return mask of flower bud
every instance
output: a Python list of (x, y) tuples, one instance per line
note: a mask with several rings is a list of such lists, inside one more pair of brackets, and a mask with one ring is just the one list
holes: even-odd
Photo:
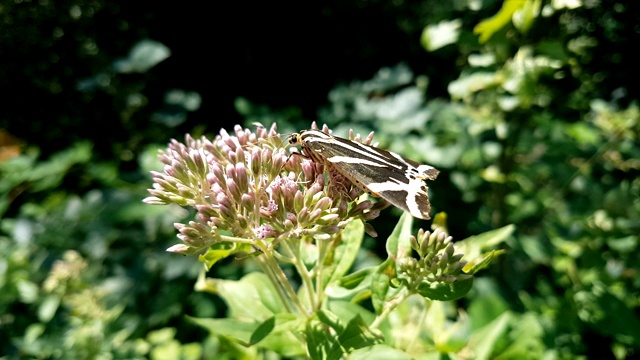
[(297, 220), (297, 216), (294, 214), (290, 212), (287, 212), (286, 216), (286, 220), (284, 220), (292, 223), (292, 224), (296, 224), (298, 222)]
[(298, 216), (297, 216), (299, 224), (307, 224), (309, 219), (309, 212), (307, 207), (303, 207), (298, 213)]
[(255, 204), (255, 199), (251, 196), (247, 194), (242, 194), (241, 197), (242, 208), (249, 210), (247, 211), (253, 211)]
[(262, 166), (261, 161), (261, 155), (260, 151), (258, 147), (254, 147), (251, 151), (252, 151), (251, 156), (251, 170), (253, 174), (256, 178), (259, 178), (261, 173)]
[(216, 178), (221, 187), (226, 187), (226, 178), (224, 174), (222, 169), (221, 164), (215, 163), (213, 163), (210, 168), (212, 173)]
[(293, 208), (295, 212), (300, 213), (304, 205), (304, 196), (301, 191), (297, 191), (295, 194), (293, 205)]
[(316, 208), (320, 210), (327, 210), (332, 204), (332, 200), (328, 197), (321, 197), (323, 198), (319, 199), (315, 205), (315, 209)]
[(236, 177), (235, 179), (238, 186), (240, 192), (244, 194), (248, 191), (248, 179), (246, 169), (244, 163), (240, 163), (236, 164), (235, 169)]
[(403, 257), (399, 259), (398, 258), (397, 265), (400, 272), (411, 273), (416, 269), (418, 263), (416, 259), (409, 257)]

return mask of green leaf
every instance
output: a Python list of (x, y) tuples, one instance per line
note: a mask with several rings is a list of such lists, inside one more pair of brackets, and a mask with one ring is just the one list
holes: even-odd
[(640, 346), (640, 316), (623, 301), (612, 293), (603, 283), (597, 282), (591, 290), (578, 292), (574, 295), (574, 301), (580, 310), (578, 314), (583, 321), (590, 324), (599, 333), (609, 336), (623, 336), (627, 338), (629, 343), (636, 347)]
[(424, 28), (420, 40), (422, 46), (428, 51), (434, 51), (447, 45), (457, 43), (462, 23), (461, 19), (455, 19), (448, 21), (443, 21), (434, 25), (429, 25)]
[(376, 270), (376, 267), (371, 267), (363, 268), (353, 273), (343, 277), (332, 283), (327, 286), (325, 292), (330, 298), (348, 300), (356, 302), (369, 297), (371, 292), (370, 288), (372, 276)]
[(326, 344), (331, 346), (327, 354), (327, 358), (340, 358), (344, 351), (350, 352), (356, 349), (373, 345), (382, 342), (380, 335), (373, 333), (364, 322), (359, 315), (350, 316), (349, 320), (345, 326), (343, 319), (332, 312), (324, 310), (317, 313), (319, 320), (325, 325), (334, 330), (326, 332), (337, 334), (338, 343), (332, 342)]
[(541, 0), (528, 0), (524, 1), (524, 5), (514, 13), (512, 18), (514, 26), (522, 33), (526, 33), (530, 29), (533, 24), (535, 20), (540, 14)]
[(488, 324), (504, 313), (509, 310), (509, 305), (500, 293), (501, 289), (499, 284), (491, 278), (481, 277), (474, 280), (474, 290), (467, 311), (474, 327), (470, 330), (474, 331)]
[(373, 323), (375, 316), (372, 312), (360, 305), (353, 302), (347, 301), (330, 301), (328, 304), (328, 309), (333, 313), (340, 319), (346, 320), (351, 319), (356, 316), (361, 317), (363, 321), (367, 324)]
[(38, 308), (38, 319), (42, 322), (47, 323), (52, 319), (60, 305), (61, 299), (59, 295), (51, 294), (45, 298)]
[(500, 84), (501, 80), (499, 76), (494, 72), (480, 71), (482, 72), (476, 72), (469, 74), (461, 74), (459, 78), (449, 83), (447, 89), (450, 95), (454, 99), (465, 99), (475, 93), (488, 88), (495, 87)]
[(566, 133), (579, 144), (583, 145), (587, 145), (598, 146), (601, 142), (602, 137), (603, 135), (600, 130), (594, 127), (590, 124), (582, 122), (578, 122), (573, 124), (566, 124), (565, 129)]
[(261, 322), (275, 314), (283, 313), (287, 311), (282, 304), (275, 288), (272, 283), (266, 275), (262, 273), (255, 272), (247, 275), (238, 281), (208, 278), (204, 280), (205, 284), (199, 286), (201, 290), (217, 294), (223, 298), (229, 307), (229, 312), (232, 317), (252, 319), (256, 321)]
[[(258, 341), (260, 346), (287, 356), (299, 356), (305, 352), (298, 338), (294, 334), (294, 328), (300, 326), (294, 315), (287, 314), (271, 282), (265, 274), (256, 272), (247, 275), (238, 281), (215, 279), (206, 279), (206, 290), (220, 295), (228, 305), (231, 318), (228, 322), (222, 322), (217, 319), (199, 319), (197, 323), (208, 328), (212, 333), (234, 338), (238, 342), (248, 346)], [(275, 326), (269, 321), (275, 314)]]
[(380, 265), (372, 277), (371, 283), (372, 301), (376, 314), (381, 314), (387, 298), (399, 293), (399, 289), (391, 287), (391, 279), (396, 277), (396, 264), (393, 259), (389, 258)]
[(147, 334), (147, 340), (152, 344), (161, 344), (170, 341), (175, 338), (176, 333), (176, 329), (167, 327), (152, 331)]
[(201, 318), (197, 318), (186, 316), (187, 319), (193, 323), (206, 329), (213, 335), (224, 336), (233, 339), (244, 346), (249, 346), (253, 334), (260, 324), (254, 322), (230, 318), (219, 319)]
[(500, 352), (499, 357), (503, 359), (521, 359), (526, 358), (539, 359), (543, 358), (547, 350), (544, 341), (545, 332), (535, 313), (526, 313), (514, 318), (511, 322), (512, 329), (509, 334), (509, 340), (506, 348)]
[(341, 243), (333, 250), (333, 261), (331, 266), (325, 267), (324, 272), (327, 276), (324, 282), (324, 284), (330, 283), (336, 281), (344, 276), (351, 268), (356, 258), (364, 237), (364, 225), (362, 221), (351, 221), (341, 233)]
[(341, 358), (343, 354), (337, 337), (333, 336), (327, 328), (328, 325), (318, 320), (310, 320), (305, 329), (305, 333), (307, 344), (307, 350), (310, 358), (314, 359), (337, 360)]
[(383, 339), (377, 334), (373, 333), (363, 321), (359, 315), (355, 315), (349, 322), (344, 330), (339, 335), (340, 342), (343, 348), (350, 352), (356, 349), (370, 346), (381, 343)]
[(274, 351), (284, 356), (300, 356), (306, 354), (302, 343), (294, 334), (294, 332), (299, 332), (301, 327), (301, 320), (292, 314), (279, 314), (270, 318), (263, 322), (255, 322), (248, 320), (242, 320), (229, 318), (221, 319), (212, 319), (187, 317), (188, 320), (208, 330), (211, 334), (233, 340), (236, 343), (246, 347), (252, 346), (256, 346)]
[(504, 0), (502, 7), (496, 15), (479, 23), (474, 29), (474, 33), (480, 35), (479, 42), (484, 43), (490, 39), (493, 34), (499, 31), (507, 25), (512, 19), (513, 14), (519, 9), (525, 6), (527, 1), (519, 0)]
[(268, 319), (258, 326), (255, 331), (251, 335), (250, 344), (253, 345), (259, 342), (271, 333), (275, 327), (275, 316)]
[(477, 258), (472, 261), (470, 261), (464, 266), (463, 271), (468, 274), (474, 274), (483, 269), (487, 267), (493, 260), (495, 258), (505, 253), (505, 250), (494, 250), (486, 254), (483, 254), (481, 257)]
[(330, 311), (325, 310), (321, 310), (316, 313), (320, 321), (333, 329), (338, 333), (343, 332), (345, 326), (341, 320), (337, 315)]
[(29, 281), (25, 279), (22, 279), (17, 282), (17, 287), (20, 297), (20, 301), (29, 304), (36, 302), (39, 296), (39, 288), (37, 284), (33, 282)]
[(417, 289), (417, 293), (432, 300), (443, 301), (448, 301), (460, 299), (468, 293), (473, 284), (473, 277), (461, 280), (457, 280), (452, 283), (434, 282), (426, 283), (424, 282), (419, 285)]
[(396, 360), (409, 360), (415, 358), (404, 352), (394, 348), (388, 345), (378, 344), (380, 345), (374, 345), (370, 347), (359, 349), (350, 354), (349, 360), (387, 360), (391, 359)]
[(203, 254), (199, 256), (199, 260), (204, 264), (206, 269), (209, 270), (219, 261), (224, 259), (232, 255), (241, 251), (245, 250), (245, 247), (241, 246), (237, 243), (227, 242), (219, 242), (209, 247), (207, 251)]
[(412, 230), (413, 218), (409, 213), (405, 212), (404, 211), (390, 236), (389, 237), (386, 242), (386, 247), (387, 253), (390, 259), (395, 259), (411, 255), (411, 251), (410, 238)]
[(46, 161), (37, 162), (38, 153), (33, 151), (29, 153), (13, 158), (5, 162), (0, 162), (0, 195), (5, 196), (15, 187), (29, 185), (30, 191), (34, 192), (47, 190), (55, 188), (60, 184), (72, 166), (78, 164), (87, 163), (91, 159), (93, 146), (90, 142), (78, 142), (66, 149), (53, 155)]
[(411, 256), (412, 248), (411, 250), (410, 238), (412, 229), (413, 217), (405, 211), (400, 218), (393, 231), (387, 240), (386, 247), (388, 255), (388, 259), (379, 265), (372, 277), (372, 283), (371, 285), (373, 306), (377, 314), (380, 314), (387, 299), (396, 295), (401, 290), (391, 287), (391, 279), (396, 278), (396, 258)]
[(169, 57), (171, 53), (168, 47), (159, 42), (150, 40), (142, 40), (135, 45), (129, 52), (128, 57), (114, 62), (114, 67), (117, 72), (124, 73), (144, 73), (156, 65)]
[(512, 314), (510, 312), (506, 312), (478, 331), (474, 332), (469, 340), (468, 347), (474, 355), (474, 359), (478, 360), (491, 359), (493, 354), (496, 349), (496, 344), (501, 340), (506, 341), (506, 337), (509, 323), (512, 318)]
[(488, 254), (482, 254), (483, 250), (491, 248), (506, 241), (515, 230), (515, 225), (508, 225), (501, 228), (490, 231), (456, 242), (455, 247), (458, 253), (464, 254), (463, 260), (467, 261), (467, 265), (465, 267), (465, 271), (472, 269), (479, 270), (496, 256), (502, 254), (504, 251), (493, 251)]
[(295, 335), (301, 333), (305, 319), (296, 317), (294, 314), (286, 313), (276, 315), (273, 319), (274, 326), (268, 334), (265, 333), (271, 325), (271, 321), (268, 320), (257, 327), (251, 337), (252, 344), (255, 339), (257, 346), (271, 350), (286, 357), (302, 356), (306, 354), (303, 343), (300, 338)]

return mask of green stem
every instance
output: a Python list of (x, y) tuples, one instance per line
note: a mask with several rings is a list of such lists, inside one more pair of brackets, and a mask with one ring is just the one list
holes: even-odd
[(316, 295), (317, 297), (315, 301), (316, 306), (315, 310), (319, 310), (322, 305), (322, 295), (324, 294), (323, 279), (323, 274), (325, 259), (327, 255), (330, 241), (320, 240), (315, 242), (318, 246), (318, 260), (316, 266), (316, 271), (315, 275), (316, 283)]
[(407, 290), (386, 302), (380, 315), (374, 320), (370, 326), (371, 329), (375, 329), (387, 318), (389, 314), (403, 302), (410, 294)]
[(298, 239), (297, 244), (297, 248), (292, 248), (288, 242), (282, 242), (281, 247), (286, 250), (292, 259), (292, 263), (295, 267), (299, 274), (304, 287), (306, 289), (310, 304), (310, 309), (315, 310), (317, 305), (315, 299), (315, 291), (313, 286), (312, 277), (307, 269), (305, 265), (302, 261), (300, 246), (304, 246), (304, 241)]
[(269, 274), (280, 294), (281, 299), (283, 299), (283, 303), (289, 304), (291, 301), (302, 315), (309, 318), (309, 315), (304, 307), (301, 303), (296, 293), (270, 250), (269, 251), (264, 252), (264, 261), (265, 269)]
[(294, 308), (291, 299), (288, 298), (284, 289), (279, 283), (277, 276), (273, 272), (265, 259), (267, 257), (258, 256), (256, 259), (263, 271), (268, 277), (272, 284), (273, 284), (280, 299), (287, 312), (294, 313)]
[[(238, 237), (223, 235), (218, 235), (219, 239), (223, 241), (230, 242), (235, 242), (253, 245), (257, 246), (256, 241), (257, 240), (251, 239)], [(261, 250), (265, 250), (262, 248), (258, 246)]]

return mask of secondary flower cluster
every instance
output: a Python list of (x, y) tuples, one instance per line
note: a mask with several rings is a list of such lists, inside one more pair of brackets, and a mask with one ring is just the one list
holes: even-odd
[(467, 262), (461, 260), (463, 256), (462, 254), (455, 254), (455, 248), (451, 237), (439, 229), (437, 229), (432, 232), (420, 229), (417, 237), (411, 236), (411, 247), (418, 253), (419, 259), (410, 258), (403, 258), (399, 265), (400, 272), (399, 278), (409, 282), (408, 287), (416, 287), (421, 285), (421, 283), (451, 283), (471, 279), (472, 275), (464, 273), (462, 270)]
[[(259, 126), (255, 132), (236, 125), (233, 136), (224, 130), (212, 141), (204, 137), (196, 140), (187, 134), (184, 144), (173, 139), (167, 149), (161, 152), (160, 159), (164, 164), (163, 172), (152, 172), (153, 188), (149, 190), (151, 196), (143, 200), (150, 204), (176, 204), (193, 207), (197, 210), (195, 220), (185, 224), (174, 224), (183, 243), (170, 247), (168, 251), (186, 254), (200, 253), (216, 243), (229, 242), (268, 246), (290, 238), (323, 240), (328, 239), (355, 218), (369, 220), (378, 216), (381, 205), (374, 205), (369, 201), (358, 201), (359, 189), (341, 179), (338, 174), (328, 169), (328, 178), (333, 186), (326, 186), (323, 164), (314, 163), (300, 154), (287, 153), (284, 144), (274, 125), (268, 130)], [(371, 142), (371, 136), (364, 141)]]

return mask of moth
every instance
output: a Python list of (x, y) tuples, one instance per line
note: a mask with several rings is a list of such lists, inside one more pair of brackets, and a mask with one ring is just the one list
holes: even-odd
[(424, 180), (434, 180), (440, 171), (429, 165), (423, 165), (394, 153), (358, 142), (334, 136), (318, 130), (304, 130), (290, 135), (288, 141), (290, 145), (300, 146), (305, 156), (334, 170), (364, 191), (376, 197), (380, 197), (397, 207), (408, 212), (414, 217), (429, 220), (430, 204), (427, 187)]

